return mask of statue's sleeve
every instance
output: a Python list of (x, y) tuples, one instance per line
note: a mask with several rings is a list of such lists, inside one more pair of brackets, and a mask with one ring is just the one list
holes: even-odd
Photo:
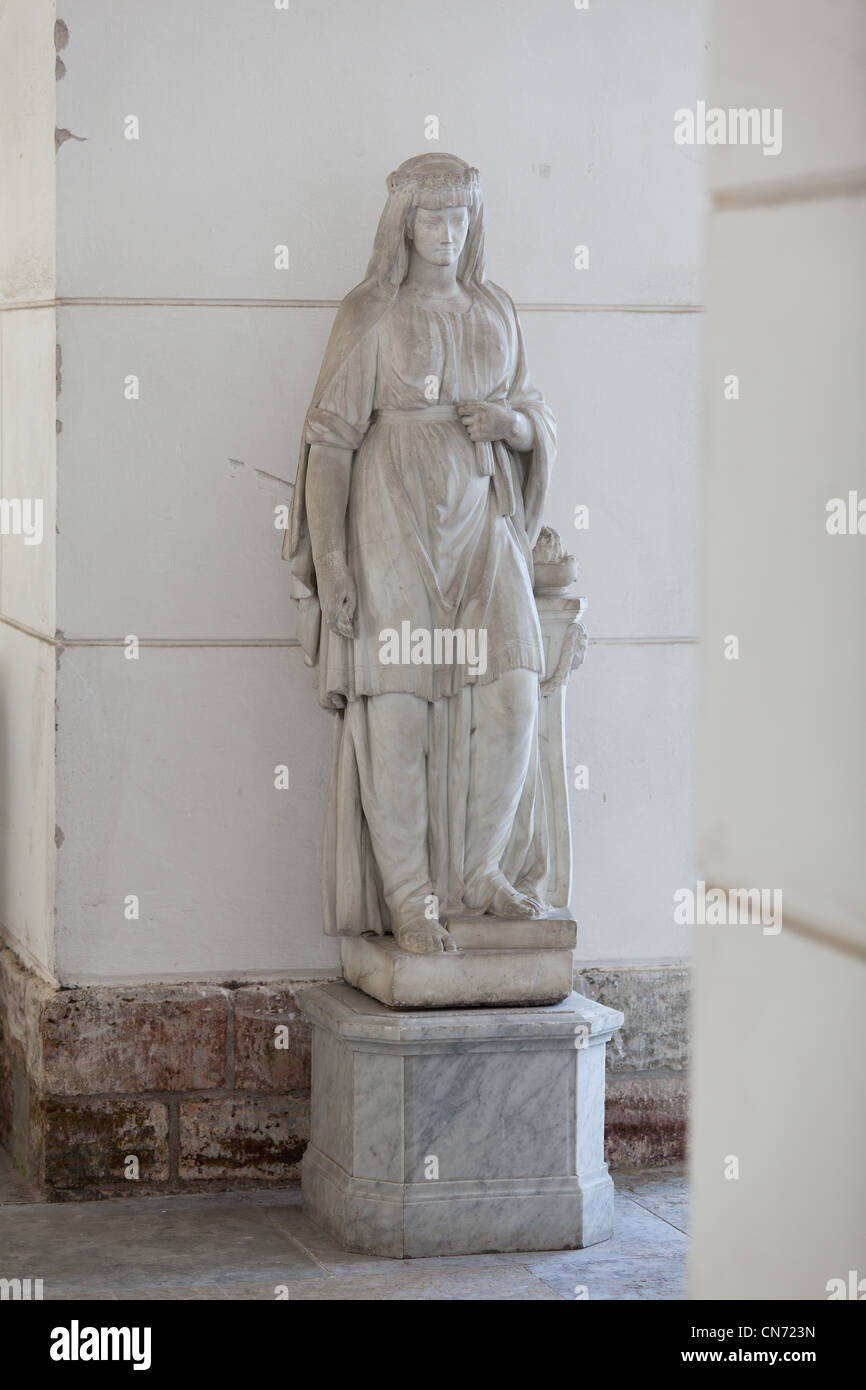
[(377, 362), (377, 334), (374, 330), (366, 334), (345, 357), (328, 382), (321, 396), (308, 411), (305, 426), (305, 440), (307, 444), (329, 444), (356, 450), (360, 445), (369, 426), (375, 399)]
[(369, 426), (375, 398), (378, 354), (378, 334), (373, 325), (360, 332), (356, 317), (348, 312), (345, 300), (335, 321), (312, 404), (306, 416), (288, 529), (283, 540), (282, 558), (291, 561), (291, 596), (298, 604), (299, 614), (297, 632), (308, 665), (317, 662), (321, 632), (321, 614), (306, 509), (306, 478), (310, 447), (315, 444), (331, 444), (354, 451), (359, 447)]
[[(352, 450), (359, 448), (369, 424), (375, 396), (378, 352), (378, 335), (374, 326), (363, 332), (357, 330), (344, 302), (337, 314), (312, 402), (305, 419), (290, 518), (282, 549), (283, 558), (292, 561), (292, 575), (297, 582), (293, 596), (299, 598), (316, 587), (306, 514), (306, 478), (309, 450), (312, 444), (330, 444)], [(352, 328), (356, 329), (353, 340), (349, 335)]]

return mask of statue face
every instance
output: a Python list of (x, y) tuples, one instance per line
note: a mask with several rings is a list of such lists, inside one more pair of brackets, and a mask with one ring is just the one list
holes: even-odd
[(409, 234), (418, 256), (434, 265), (450, 265), (458, 260), (465, 244), (469, 226), (469, 209), (463, 206), (435, 210), (417, 208)]

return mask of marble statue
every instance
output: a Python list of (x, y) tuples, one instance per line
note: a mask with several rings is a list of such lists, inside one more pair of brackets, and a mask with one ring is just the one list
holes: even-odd
[[(290, 560), (302, 643), (308, 664), (317, 666), (319, 703), (336, 714), (324, 842), (323, 883), (325, 930), (344, 937), (392, 933), (401, 952), (436, 955), (460, 950), (448, 924), (456, 914), (528, 923), (547, 916), (545, 890), (550, 874), (550, 835), (539, 751), (539, 707), (547, 660), (533, 581), (533, 554), (557, 447), (552, 413), (530, 378), (518, 316), (508, 294), (485, 277), (483, 201), (477, 171), (453, 155), (431, 152), (406, 161), (387, 180), (388, 192), (366, 277), (340, 305), (306, 419), (284, 557)], [(545, 530), (539, 568), (569, 567)]]
[(291, 560), (301, 642), (335, 726), (321, 874), (326, 931), (339, 935), (343, 979), (305, 989), (299, 1003), (312, 1031), (311, 1123), (301, 1174), (305, 1213), (349, 1249), (395, 1258), (578, 1247), (607, 1239), (612, 1232), (613, 1188), (603, 1155), (605, 1049), (623, 1015), (573, 992), (576, 923), (570, 918), (571, 850), (563, 722), (565, 685), (586, 649), (582, 599), (573, 593), (576, 563), (541, 517), (555, 456), (554, 418), (531, 380), (514, 304), (485, 274), (483, 206), (477, 171), (452, 155), (430, 153), (406, 161), (391, 176), (367, 274), (338, 311), (306, 421), (284, 555)]

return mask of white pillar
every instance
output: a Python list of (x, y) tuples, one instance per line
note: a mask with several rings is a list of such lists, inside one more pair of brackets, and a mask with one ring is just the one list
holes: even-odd
[(712, 197), (707, 258), (703, 563), (703, 697), (699, 768), (699, 872), (709, 886), (782, 891), (782, 931), (757, 925), (696, 926), (692, 1158), (695, 1213), (692, 1298), (826, 1299), (854, 1270), (866, 1277), (866, 1189), (863, 1182), (866, 947), (866, 882), (863, 847), (866, 818), (866, 648), (863, 641), (866, 535), (829, 535), (827, 505), (857, 489), (865, 496), (866, 398), (863, 387), (866, 310), (866, 94), (862, 69), (866, 13), (861, 5), (814, 6), (803, 0), (715, 0), (709, 107), (764, 107), (782, 135), (782, 151), (766, 155), (759, 145), (723, 145), (707, 151)]

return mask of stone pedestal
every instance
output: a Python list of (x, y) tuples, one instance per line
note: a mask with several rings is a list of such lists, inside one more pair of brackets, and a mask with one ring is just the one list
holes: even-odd
[(607, 1239), (612, 1233), (613, 1187), (603, 1156), (605, 1043), (622, 1024), (623, 1014), (575, 994), (554, 1006), (426, 1011), (390, 1009), (341, 981), (305, 990), (298, 1003), (313, 1025), (311, 1142), (302, 1162), (304, 1210), (347, 1249), (396, 1258), (584, 1247)]
[(447, 920), (449, 932), (460, 949), (458, 953), (418, 954), (401, 949), (392, 935), (343, 937), (341, 941), (341, 963), (346, 981), (387, 1006), (407, 1009), (550, 1004), (566, 999), (572, 989), (576, 924), (565, 911), (537, 920), (495, 918), (482, 914), (450, 914)]

